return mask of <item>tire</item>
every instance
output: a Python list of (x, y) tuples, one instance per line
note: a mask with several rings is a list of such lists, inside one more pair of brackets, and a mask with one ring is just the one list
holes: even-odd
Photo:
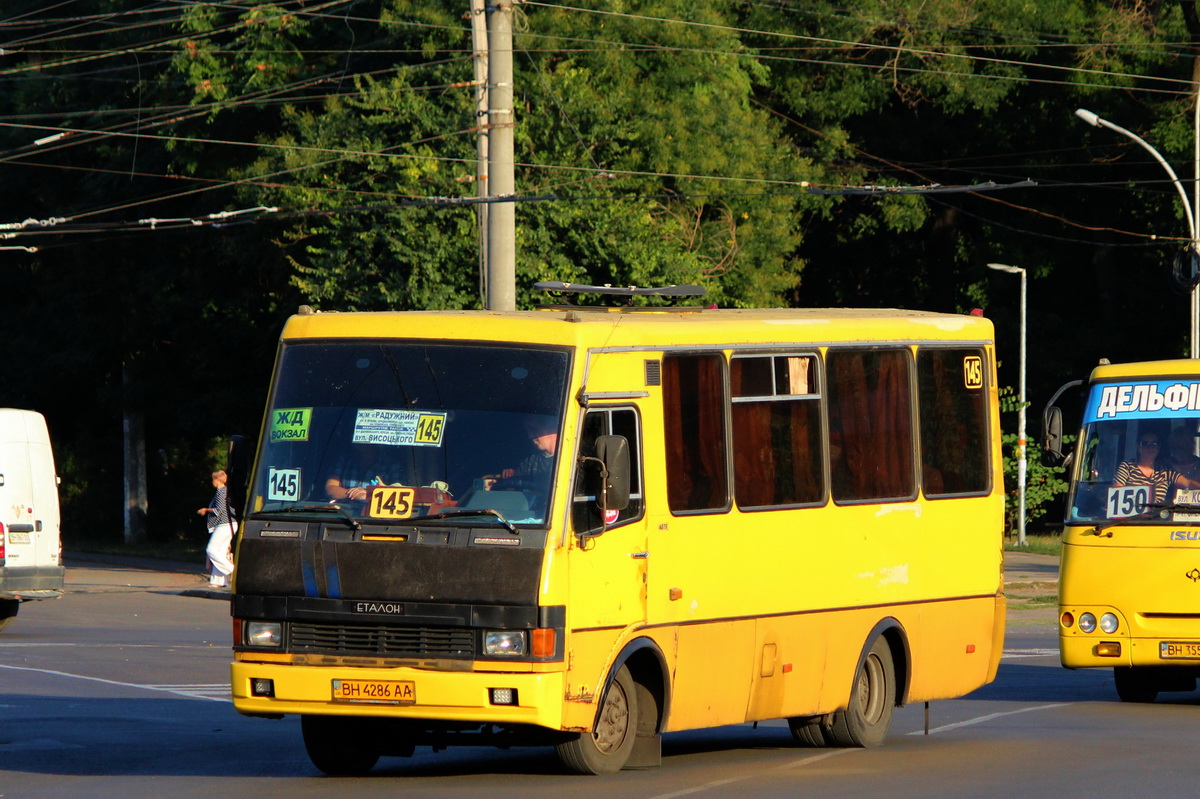
[(859, 667), (852, 684), (848, 707), (833, 714), (833, 720), (826, 732), (831, 745), (843, 747), (873, 747), (882, 745), (890, 728), (896, 702), (896, 682), (893, 658), (886, 640), (881, 636), (876, 638)]
[(1115, 667), (1113, 671), (1116, 690), (1121, 701), (1133, 703), (1147, 703), (1154, 702), (1158, 694), (1157, 686), (1145, 670), (1132, 667)]
[(18, 612), (20, 604), (20, 600), (0, 600), (0, 631), (4, 630), (14, 622)]
[(360, 776), (369, 772), (379, 760), (379, 752), (370, 748), (369, 737), (361, 734), (355, 719), (345, 717), (305, 715), (301, 717), (301, 728), (306, 751), (314, 766), (329, 776)]
[(592, 732), (577, 735), (567, 741), (556, 746), (556, 753), (563, 764), (574, 773), (593, 775), (615, 773), (628, 762), (636, 738), (638, 723), (638, 707), (636, 686), (627, 667), (622, 666), (606, 691)]
[(821, 722), (823, 717), (819, 716), (789, 717), (788, 724), (794, 739), (801, 747), (823, 748), (830, 745)]

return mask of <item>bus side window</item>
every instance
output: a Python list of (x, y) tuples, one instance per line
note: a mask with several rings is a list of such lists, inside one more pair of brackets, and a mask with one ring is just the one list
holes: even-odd
[(816, 382), (817, 358), (811, 355), (751, 355), (734, 357), (731, 362), (733, 453), (735, 497), (740, 508), (784, 507), (822, 502), (824, 494), (819, 392)]
[(598, 436), (614, 434), (625, 437), (629, 445), (630, 463), (630, 504), (618, 513), (614, 519), (603, 525), (596, 501), (594, 482), (599, 477), (595, 463), (577, 464), (572, 509), (572, 524), (576, 534), (596, 532), (605, 526), (610, 528), (641, 517), (644, 503), (641, 483), (640, 430), (636, 411), (632, 408), (590, 409), (584, 419), (580, 443), (580, 456), (595, 456), (595, 442)]
[(832, 493), (835, 501), (892, 500), (912, 499), (916, 493), (914, 462), (914, 436), (911, 402), (910, 356), (908, 350), (831, 350), (827, 356), (831, 439), (836, 444), (840, 438), (840, 457), (835, 458), (835, 447), (831, 446)]
[(991, 481), (989, 457), (987, 388), (983, 377), (988, 371), (979, 367), (987, 363), (981, 349), (931, 349), (922, 347), (918, 352), (917, 365), (923, 491), (930, 496), (944, 496), (987, 492)]
[(662, 361), (662, 386), (668, 501), (671, 512), (722, 511), (729, 509), (729, 492), (726, 455), (726, 396), (724, 374), (724, 358), (721, 352), (684, 355), (667, 355)]

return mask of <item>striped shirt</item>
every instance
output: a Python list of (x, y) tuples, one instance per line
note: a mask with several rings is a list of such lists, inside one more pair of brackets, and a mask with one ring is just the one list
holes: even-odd
[(217, 488), (214, 496), (208, 507), (210, 512), (206, 515), (207, 526), (210, 531), (221, 525), (231, 523), (231, 516), (228, 501), (228, 493), (226, 485)]
[(1120, 464), (1115, 475), (1113, 483), (1113, 487), (1130, 486), (1148, 486), (1152, 487), (1151, 503), (1162, 503), (1166, 501), (1169, 491), (1181, 477), (1179, 472), (1169, 469), (1163, 469), (1156, 466), (1151, 475), (1146, 475), (1136, 463), (1127, 461)]

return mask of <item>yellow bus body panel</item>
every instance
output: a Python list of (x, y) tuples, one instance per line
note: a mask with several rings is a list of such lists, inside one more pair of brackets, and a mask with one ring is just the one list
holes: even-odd
[[(561, 728), (562, 672), (514, 674), (485, 671), (459, 671), (445, 672), (401, 667), (391, 668), (298, 666), (237, 660), (231, 666), (231, 681), (234, 704), (244, 714), (345, 714), (443, 720), (482, 723), (527, 723), (555, 729)], [(391, 681), (412, 681), (416, 702), (410, 705), (358, 702), (334, 702), (332, 698), (332, 679)], [(496, 706), (489, 703), (488, 688), (515, 688), (521, 701), (520, 706)], [(275, 696), (270, 699), (254, 697), (251, 692), (251, 679), (273, 679)]]
[[(1179, 527), (1161, 526), (1141, 529), (1112, 528), (1113, 538), (1102, 538), (1088, 532), (1093, 528), (1068, 528), (1061, 556), (1060, 583), (1060, 613), (1070, 613), (1076, 621), (1083, 612), (1091, 612), (1098, 618), (1107, 611), (1116, 614), (1120, 625), (1113, 635), (1097, 630), (1090, 634), (1081, 632), (1076, 624), (1069, 628), (1059, 624), (1062, 665), (1071, 668), (1129, 666), (1194, 666), (1196, 661), (1163, 661), (1158, 645), (1163, 642), (1200, 644), (1200, 541), (1170, 542), (1180, 546), (1167, 546), (1170, 533)], [(1120, 643), (1120, 657), (1100, 655), (1100, 643)], [(1133, 538), (1150, 539), (1134, 544)]]

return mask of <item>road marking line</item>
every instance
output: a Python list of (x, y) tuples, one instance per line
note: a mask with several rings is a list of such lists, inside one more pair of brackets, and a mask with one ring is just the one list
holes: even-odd
[(660, 794), (650, 798), (652, 799), (673, 799), (691, 794), (705, 791), (744, 780), (746, 777), (739, 777), (715, 781), (691, 788), (664, 794)]
[[(978, 724), (999, 718), (1029, 712), (1065, 707), (1071, 703), (1054, 703), (989, 714), (960, 722), (944, 725), (930, 730), (929, 735)], [(808, 756), (774, 767), (771, 771), (779, 771), (801, 767), (834, 757), (867, 750), (856, 748), (831, 749), (818, 754)], [(650, 799), (673, 799), (703, 792), (752, 778), (747, 776), (715, 781), (669, 793), (656, 795)], [(906, 735), (925, 735), (923, 730), (906, 733)]]
[(49, 675), (65, 677), (123, 687), (165, 692), (184, 697), (209, 701), (232, 702), (231, 698), (207, 696), (178, 690), (176, 686), (161, 686), (138, 684), (74, 674), (53, 670), (29, 667), (0, 664), (0, 669), (5, 669), (38, 673)]
[(170, 685), (148, 685), (143, 687), (171, 692), (181, 695), (210, 699), (219, 699), (225, 701), (231, 701), (231, 687), (229, 683), (219, 683), (217, 684), (192, 684)]
[[(669, 793), (656, 795), (650, 799), (675, 799), (693, 794), (704, 792), (730, 784), (750, 779), (750, 776), (746, 776), (715, 781)], [(800, 758), (773, 768), (772, 771), (780, 771), (804, 766), (830, 758), (863, 750), (846, 748), (840, 749), (828, 750), (819, 754), (811, 755)]]
[(1007, 649), (1003, 650), (1002, 659), (1017, 659), (1033, 657), (1058, 656), (1060, 651), (1056, 648), (1029, 648), (1027, 649)]
[[(953, 723), (930, 729), (929, 735), (974, 725), (999, 718), (1035, 711), (1045, 710), (1066, 707), (1070, 703), (1054, 703), (1023, 708), (1015, 710), (993, 713), (971, 719)], [(905, 734), (911, 736), (925, 734), (924, 730), (917, 730)]]

